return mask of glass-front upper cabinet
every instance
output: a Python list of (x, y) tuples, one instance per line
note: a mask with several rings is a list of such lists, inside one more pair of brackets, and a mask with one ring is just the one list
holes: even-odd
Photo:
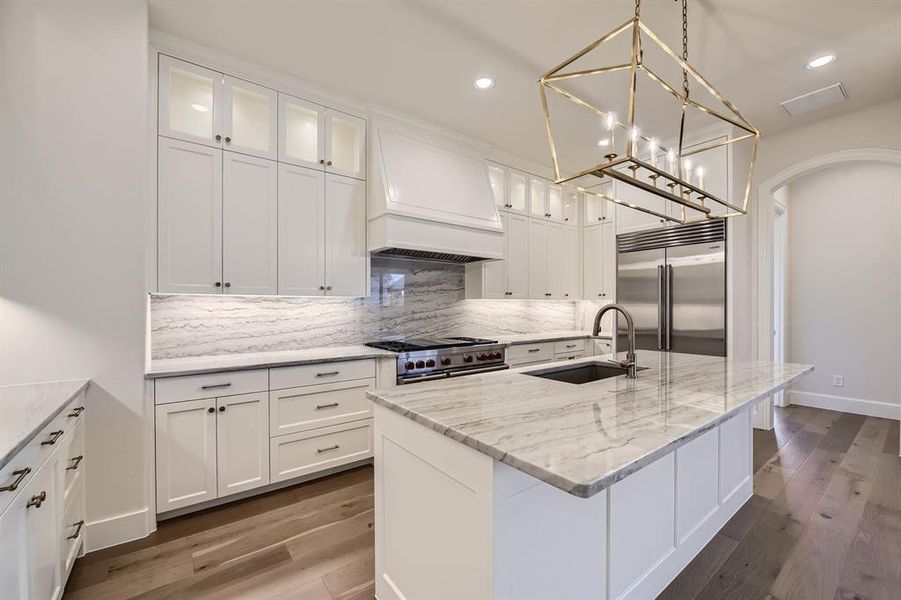
[(563, 221), (569, 224), (578, 224), (579, 220), (579, 203), (582, 195), (578, 190), (571, 188), (563, 188), (562, 193), (562, 213)]
[(223, 74), (189, 63), (161, 55), (159, 61), (159, 82), (160, 88), (159, 99), (158, 126), (160, 135), (208, 145), (221, 146), (223, 117)]
[(359, 179), (365, 179), (365, 135), (366, 125), (364, 119), (332, 109), (326, 109), (326, 130), (325, 165), (326, 171)]
[(550, 184), (548, 188), (547, 215), (551, 219), (562, 222), (564, 221), (563, 208), (563, 190), (560, 185)]
[(489, 164), (488, 169), (489, 179), (495, 203), (498, 208), (505, 209), (509, 208), (506, 196), (505, 176), (506, 172), (504, 168), (499, 166)]
[(325, 108), (314, 103), (287, 95), (278, 93), (279, 115), (279, 161), (321, 169), (325, 166)]
[[(584, 196), (585, 214), (585, 224), (590, 225), (610, 221), (614, 210), (608, 206), (609, 201), (592, 193), (585, 192)], [(609, 196), (612, 196), (612, 182), (606, 182), (596, 187), (591, 191)]]
[(527, 213), (527, 200), (528, 196), (527, 177), (524, 173), (510, 170), (508, 172), (509, 176), (508, 185), (509, 190), (508, 195), (508, 208), (513, 211), (523, 213)]
[(548, 188), (547, 184), (544, 180), (534, 177), (530, 177), (530, 215), (538, 217), (548, 217), (547, 206), (547, 196)]
[(273, 90), (242, 80), (224, 76), (223, 129), (223, 148), (270, 159), (277, 159), (277, 93)]

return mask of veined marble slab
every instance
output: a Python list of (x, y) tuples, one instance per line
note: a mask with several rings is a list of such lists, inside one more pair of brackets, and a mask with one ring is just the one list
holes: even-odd
[[(695, 355), (638, 351), (638, 364), (648, 369), (639, 372), (636, 380), (622, 376), (579, 385), (525, 375), (524, 372), (549, 368), (545, 365), (369, 391), (367, 395), (372, 401), (575, 496), (588, 498), (719, 424), (750, 403), (759, 401), (814, 369), (812, 365), (750, 361)], [(598, 360), (592, 357), (555, 364), (569, 366)]]
[(60, 413), (67, 404), (89, 385), (89, 380), (70, 381), (0, 386), (0, 470), (45, 427)]
[[(591, 331), (575, 331), (543, 332), (516, 334), (503, 334), (496, 336), (486, 336), (492, 339), (496, 339), (501, 343), (512, 344), (535, 343), (594, 337)], [(597, 337), (603, 339), (611, 339), (611, 333), (602, 331)]]

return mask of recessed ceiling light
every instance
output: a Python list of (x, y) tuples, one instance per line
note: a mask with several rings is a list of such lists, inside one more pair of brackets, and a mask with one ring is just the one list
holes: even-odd
[(479, 90), (487, 90), (493, 88), (495, 83), (493, 79), (488, 77), (483, 77), (475, 80), (474, 83), (474, 87)]
[(206, 112), (210, 109), (208, 107), (202, 104), (196, 103), (194, 103), (190, 106), (195, 110), (201, 112)]
[(822, 67), (833, 62), (837, 57), (833, 54), (828, 54), (815, 58), (806, 64), (806, 68), (810, 70)]

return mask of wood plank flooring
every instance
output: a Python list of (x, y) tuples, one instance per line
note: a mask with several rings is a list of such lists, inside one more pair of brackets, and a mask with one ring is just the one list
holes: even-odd
[[(796, 406), (777, 410), (774, 431), (754, 433), (755, 494), (660, 596), (667, 600), (757, 599), (778, 600), (898, 600), (901, 596), (901, 460), (898, 456), (898, 422)], [(158, 531), (145, 539), (90, 554), (77, 561), (64, 594), (67, 600), (173, 599), (344, 600), (373, 599), (374, 582), (372, 468), (362, 467), (345, 473), (161, 523)]]

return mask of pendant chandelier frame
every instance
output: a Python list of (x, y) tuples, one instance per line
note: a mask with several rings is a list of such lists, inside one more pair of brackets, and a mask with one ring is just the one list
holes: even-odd
[[(753, 171), (757, 156), (760, 133), (740, 112), (736, 107), (704, 78), (688, 61), (687, 0), (682, 0), (682, 55), (681, 57), (643, 22), (640, 15), (640, 0), (636, 0), (634, 17), (599, 38), (540, 77), (538, 85), (556, 184), (560, 184), (588, 176), (614, 179), (660, 197), (680, 206), (679, 217), (621, 200), (583, 187), (577, 187), (581, 191), (670, 222), (685, 223), (747, 215)], [(566, 174), (562, 174), (547, 99), (547, 89), (608, 121), (612, 126), (627, 132), (625, 156), (606, 154), (603, 161), (589, 168)], [(655, 158), (650, 162), (637, 157), (637, 139), (652, 142), (651, 138), (636, 133), (635, 125), (638, 76), (646, 76), (679, 101), (682, 105), (677, 146), (673, 148), (659, 147), (662, 152), (674, 151), (677, 159), (671, 171), (657, 167)], [(737, 205), (694, 184), (685, 176), (684, 161), (686, 157), (753, 138), (743, 199)], [(628, 116), (625, 123), (619, 121), (612, 112), (602, 110), (581, 97), (559, 86), (557, 82), (629, 70)], [(709, 115), (719, 122), (738, 128), (741, 134), (687, 149), (683, 147), (685, 139), (686, 112), (690, 107)], [(631, 62), (565, 72), (570, 65), (602, 45), (626, 32), (631, 32)], [(644, 63), (641, 46), (643, 37), (647, 37), (680, 66), (683, 74), (682, 91), (677, 90)], [(689, 80), (694, 81), (720, 102), (726, 110), (716, 110), (690, 97)], [(725, 207), (726, 212), (713, 214), (710, 202)], [(700, 213), (700, 218), (688, 218), (686, 209)]]

